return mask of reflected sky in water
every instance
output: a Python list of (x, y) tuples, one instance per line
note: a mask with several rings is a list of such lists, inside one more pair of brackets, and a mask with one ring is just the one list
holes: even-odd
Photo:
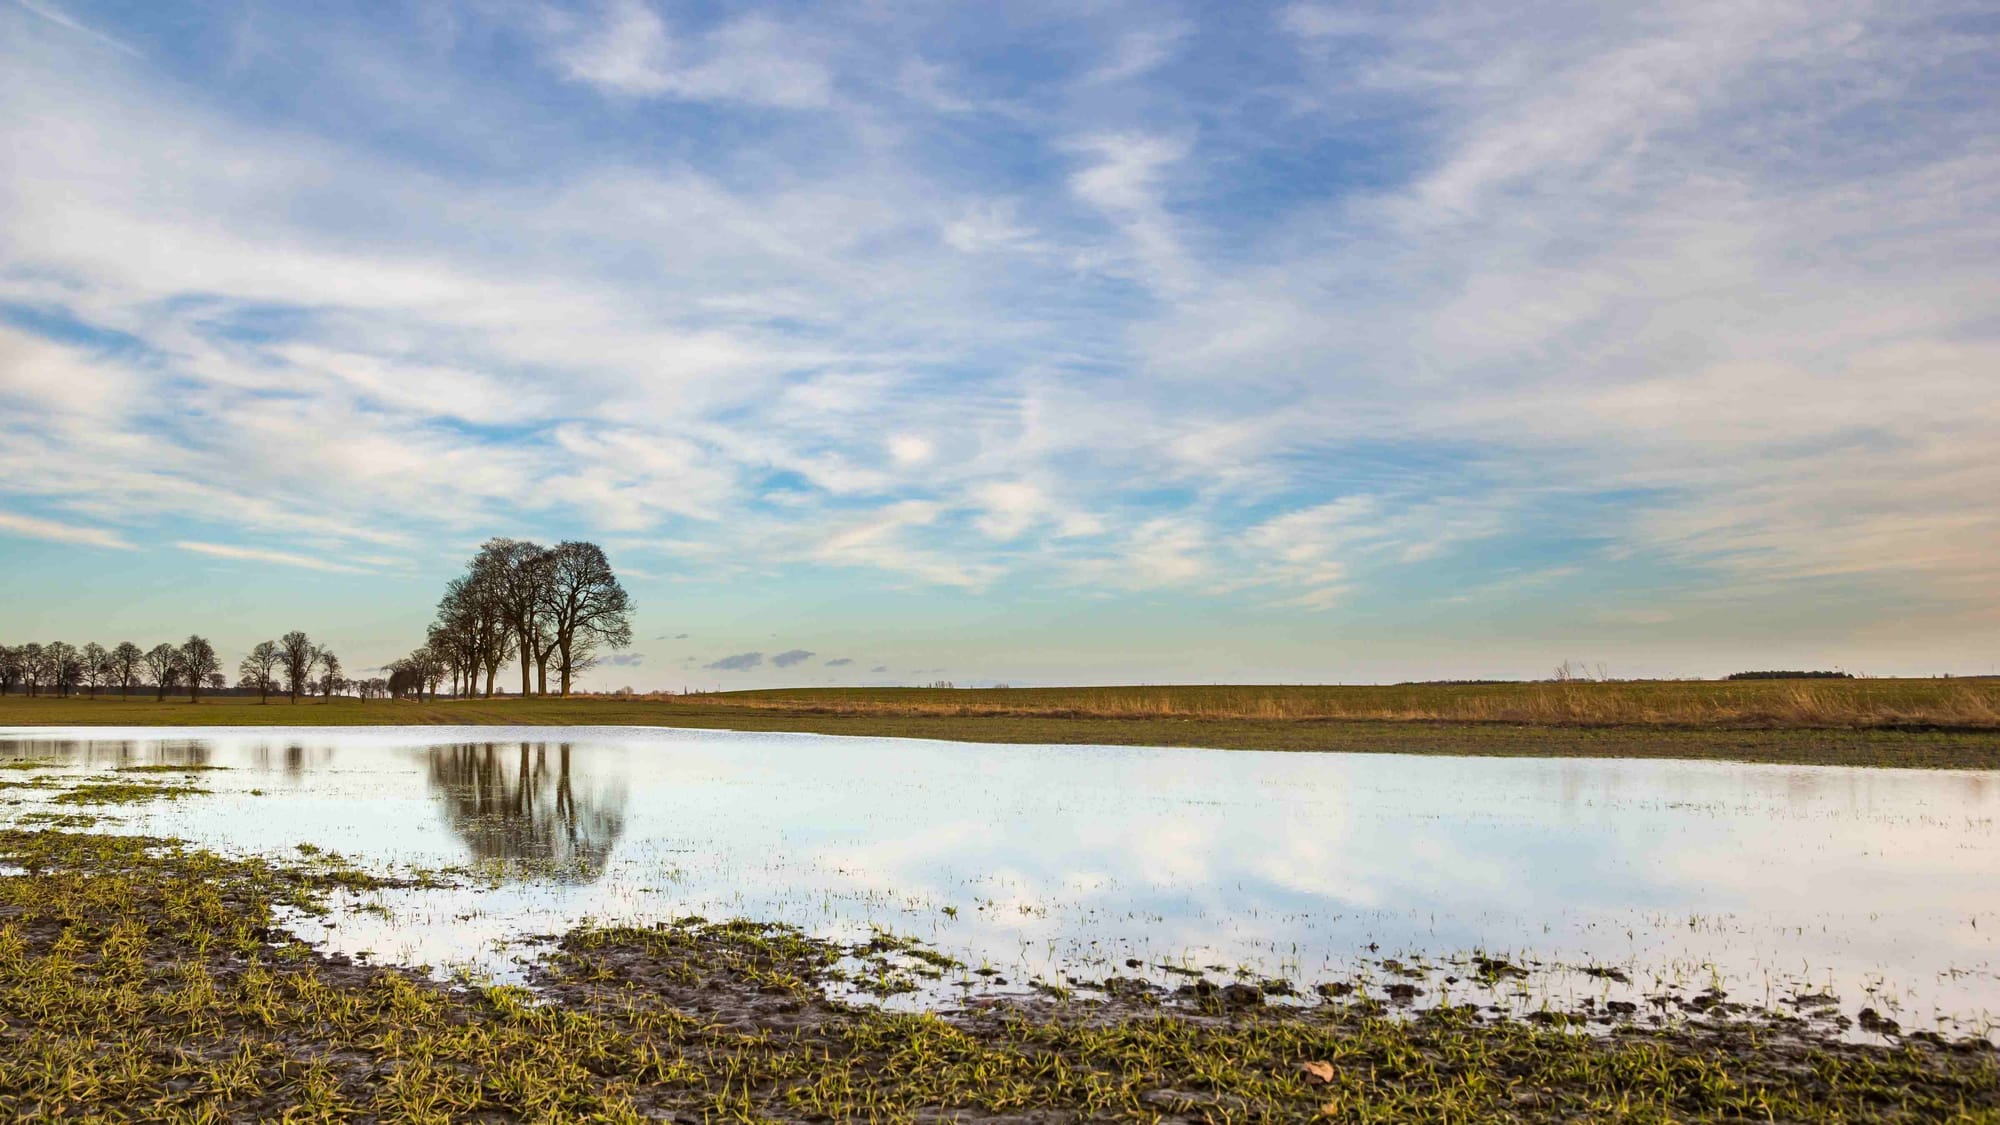
[[(1832, 987), (1851, 1013), (1865, 1002), (1900, 1013), (1906, 1025), (1975, 1029), (2000, 1008), (1995, 939), (2000, 939), (2000, 773), (1813, 768), (1701, 762), (1498, 759), (1021, 746), (648, 729), (373, 728), (364, 730), (0, 732), (0, 757), (52, 759), (74, 772), (169, 761), (230, 767), (201, 776), (211, 796), (108, 811), (118, 830), (171, 834), (225, 850), (287, 854), (305, 842), (371, 865), (472, 866), (480, 876), (458, 890), (386, 892), (303, 934), (335, 951), (510, 977), (529, 935), (558, 932), (583, 919), (643, 922), (690, 913), (786, 920), (832, 937), (890, 928), (1017, 977), (1125, 973), (1124, 960), (1249, 969), (1306, 984), (1349, 976), (1368, 956), (1497, 952), (1576, 969), (1596, 964), (1698, 990), (1717, 979), (1744, 1000), (1771, 1004), (1803, 988)], [(1517, 1003), (1566, 1002), (1613, 987), (1580, 973), (1552, 972)], [(46, 799), (33, 791), (9, 791), (0, 822)]]

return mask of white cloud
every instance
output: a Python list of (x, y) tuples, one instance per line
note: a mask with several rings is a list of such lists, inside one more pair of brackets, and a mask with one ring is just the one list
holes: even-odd
[(180, 541), (175, 544), (179, 549), (212, 557), (233, 560), (268, 563), (337, 573), (368, 573), (368, 568), (346, 565), (321, 558), (284, 551), (195, 541)]
[(1170, 22), (1165, 24), (1136, 29), (1120, 35), (1111, 57), (1102, 65), (1088, 73), (1085, 82), (1095, 84), (1107, 84), (1127, 81), (1150, 73), (1173, 58), (1182, 42), (1191, 35), (1193, 28), (1184, 22)]
[(1101, 210), (1122, 230), (1142, 277), (1150, 284), (1167, 291), (1183, 291), (1193, 284), (1192, 267), (1182, 247), (1178, 226), (1162, 198), (1165, 171), (1189, 156), (1190, 144), (1180, 139), (1143, 134), (1097, 134), (1075, 140), (1069, 147), (1092, 162), (1069, 178), (1071, 190), (1081, 200)]
[(927, 439), (913, 434), (895, 434), (888, 439), (887, 446), (890, 455), (898, 464), (909, 466), (919, 465), (931, 459), (935, 453), (935, 446)]
[(647, 0), (607, 0), (600, 19), (562, 22), (585, 25), (568, 27), (556, 56), (566, 76), (618, 94), (702, 101), (733, 101), (788, 108), (819, 108), (831, 101), (832, 76), (822, 63), (799, 52), (801, 33), (761, 16), (743, 16), (695, 37), (677, 37)]
[(116, 532), (102, 528), (77, 525), (16, 513), (0, 511), (0, 531), (8, 534), (65, 543), (126, 550), (135, 548)]
[(975, 524), (987, 537), (1002, 541), (1018, 538), (1044, 514), (1048, 503), (1040, 488), (1029, 482), (1007, 481), (981, 485), (974, 490), (974, 497), (983, 510)]
[(815, 559), (829, 564), (869, 567), (909, 575), (937, 585), (977, 589), (989, 583), (1000, 572), (993, 564), (961, 563), (911, 543), (905, 533), (934, 524), (943, 512), (941, 506), (931, 501), (903, 501), (887, 505), (861, 518), (847, 521), (821, 540), (812, 552)]

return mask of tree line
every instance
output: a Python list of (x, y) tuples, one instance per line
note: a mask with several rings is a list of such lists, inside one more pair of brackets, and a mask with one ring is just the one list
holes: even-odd
[(449, 581), (424, 644), (388, 666), (391, 694), (435, 695), (448, 684), (451, 695), (492, 697), (500, 670), (518, 663), (522, 695), (548, 694), (550, 671), (555, 670), (560, 695), (569, 695), (576, 677), (597, 663), (600, 652), (628, 647), (632, 636), (630, 619), (634, 606), (598, 544), (567, 540), (549, 548), (527, 540), (495, 538), (482, 545), (460, 576)]
[(204, 686), (216, 690), (226, 685), (214, 647), (206, 638), (191, 634), (183, 643), (162, 643), (147, 650), (128, 640), (110, 648), (93, 642), (79, 646), (67, 642), (27, 643), (16, 646), (0, 645), (0, 694), (10, 694), (18, 688), (30, 696), (53, 694), (64, 696), (86, 689), (93, 699), (101, 689), (117, 688), (124, 697), (140, 686), (155, 686), (160, 698), (184, 686), (194, 700)]
[[(493, 695), (498, 672), (512, 663), (520, 666), (522, 695), (547, 694), (552, 669), (561, 694), (568, 695), (577, 676), (596, 664), (601, 652), (630, 645), (633, 605), (600, 547), (585, 541), (564, 541), (550, 548), (525, 540), (495, 538), (482, 545), (461, 576), (450, 580), (423, 645), (384, 667), (385, 677), (347, 679), (338, 656), (299, 630), (256, 644), (237, 666), (239, 690), (256, 691), (264, 702), (281, 689), (295, 704), (301, 696), (355, 694), (364, 699), (436, 695), (449, 683), (453, 696)], [(153, 686), (160, 700), (181, 689), (196, 701), (203, 689), (222, 690), (229, 685), (215, 648), (207, 639), (193, 634), (186, 641), (143, 649), (128, 640), (109, 649), (99, 644), (37, 643), (0, 647), (0, 695), (21, 689), (31, 696), (117, 689), (124, 698), (141, 686)]]
[[(79, 646), (64, 642), (0, 645), (0, 695), (20, 691), (31, 697), (51, 694), (64, 697), (85, 691), (95, 700), (101, 690), (116, 690), (127, 699), (136, 688), (151, 687), (159, 700), (184, 689), (195, 702), (204, 688), (218, 692), (230, 686), (213, 643), (199, 635), (190, 635), (184, 642), (158, 644), (147, 650), (128, 640), (109, 648), (93, 642)], [(352, 691), (366, 698), (388, 694), (385, 678), (351, 680), (343, 675), (339, 658), (328, 648), (314, 644), (304, 632), (294, 631), (275, 641), (262, 641), (238, 664), (238, 689), (257, 692), (267, 703), (272, 692), (281, 688), (296, 702), (303, 695), (331, 696)]]

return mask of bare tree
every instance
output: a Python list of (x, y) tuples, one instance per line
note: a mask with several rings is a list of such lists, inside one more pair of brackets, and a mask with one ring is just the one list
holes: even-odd
[(0, 645), (0, 696), (11, 693), (15, 685), (22, 681), (23, 676), (21, 651), (19, 647)]
[(479, 690), (479, 673), (484, 672), (483, 695), (491, 698), (498, 670), (509, 662), (508, 650), (514, 634), (506, 598), (504, 553), (482, 550), (473, 560), (465, 575), (451, 581), (438, 607), (438, 628), (453, 660), (463, 669), (464, 692), (469, 695)]
[(424, 699), (427, 691), (433, 699), (445, 673), (442, 661), (426, 646), (421, 646), (389, 666), (391, 673), (388, 683), (391, 694), (398, 696), (414, 692), (420, 702)]
[(78, 650), (68, 642), (55, 641), (43, 647), (43, 656), (47, 679), (57, 690), (60, 697), (66, 697), (70, 690), (81, 680), (81, 663)]
[(338, 687), (343, 681), (341, 675), (341, 665), (338, 657), (329, 649), (321, 648), (317, 654), (317, 662), (320, 674), (321, 690), (322, 697), (329, 700), (334, 696)]
[(389, 675), (386, 681), (387, 692), (393, 698), (400, 698), (409, 694), (414, 690), (421, 701), (423, 679), (412, 667), (407, 657), (390, 663), (387, 667)]
[(219, 672), (220, 662), (212, 645), (207, 639), (197, 635), (190, 635), (180, 648), (180, 667), (186, 678), (190, 693), (190, 702), (198, 701), (199, 689), (211, 676)]
[(121, 699), (128, 699), (131, 688), (138, 682), (145, 660), (145, 652), (132, 642), (122, 642), (112, 651), (113, 677), (121, 691)]
[(80, 674), (82, 680), (89, 690), (90, 698), (95, 701), (100, 684), (107, 682), (111, 673), (109, 652), (96, 642), (91, 642), (84, 645), (79, 653)]
[(283, 658), (276, 642), (266, 640), (255, 645), (239, 664), (240, 681), (243, 686), (256, 688), (260, 693), (260, 701), (267, 704), (269, 692), (275, 681), (273, 673)]
[(523, 696), (530, 693), (530, 668), (544, 630), (540, 615), (546, 578), (548, 551), (529, 541), (495, 538), (483, 545), (471, 564), (473, 572), (490, 574), (494, 592), (509, 630), (519, 649)]
[(25, 688), (30, 698), (37, 696), (42, 684), (46, 681), (48, 670), (43, 645), (33, 642), (29, 642), (20, 647), (20, 665)]
[(168, 691), (179, 681), (179, 650), (171, 644), (161, 643), (144, 654), (147, 671), (157, 688), (157, 699), (164, 700)]
[(295, 706), (302, 690), (309, 689), (309, 682), (316, 652), (315, 647), (305, 632), (295, 630), (284, 635), (277, 643), (291, 701)]
[(600, 547), (591, 542), (565, 541), (548, 553), (547, 578), (544, 588), (542, 616), (555, 640), (562, 695), (569, 695), (575, 675), (593, 665), (598, 647), (623, 648), (631, 644), (631, 602)]

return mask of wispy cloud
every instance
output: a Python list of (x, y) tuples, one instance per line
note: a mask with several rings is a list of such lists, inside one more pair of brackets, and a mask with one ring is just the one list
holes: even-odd
[(99, 43), (130, 55), (138, 56), (140, 52), (129, 44), (80, 22), (51, 0), (12, 0), (20, 7), (42, 18)]
[(801, 52), (801, 34), (761, 15), (743, 16), (694, 36), (676, 34), (647, 0), (608, 0), (597, 13), (553, 19), (559, 39), (554, 55), (566, 76), (621, 95), (741, 102), (791, 108), (821, 108), (831, 99), (832, 77), (822, 64)]
[(812, 658), (815, 654), (811, 651), (799, 649), (793, 649), (773, 655), (770, 659), (773, 666), (780, 668), (788, 668), (804, 662)]
[(723, 671), (746, 671), (757, 668), (764, 663), (764, 653), (752, 651), (727, 656), (704, 665), (704, 669)]
[(348, 565), (313, 556), (278, 550), (194, 541), (179, 541), (174, 545), (181, 550), (221, 559), (267, 563), (336, 573), (370, 573), (370, 568)]
[(64, 543), (124, 550), (134, 549), (133, 545), (116, 532), (103, 528), (70, 524), (38, 517), (0, 511), (0, 531), (8, 534)]

